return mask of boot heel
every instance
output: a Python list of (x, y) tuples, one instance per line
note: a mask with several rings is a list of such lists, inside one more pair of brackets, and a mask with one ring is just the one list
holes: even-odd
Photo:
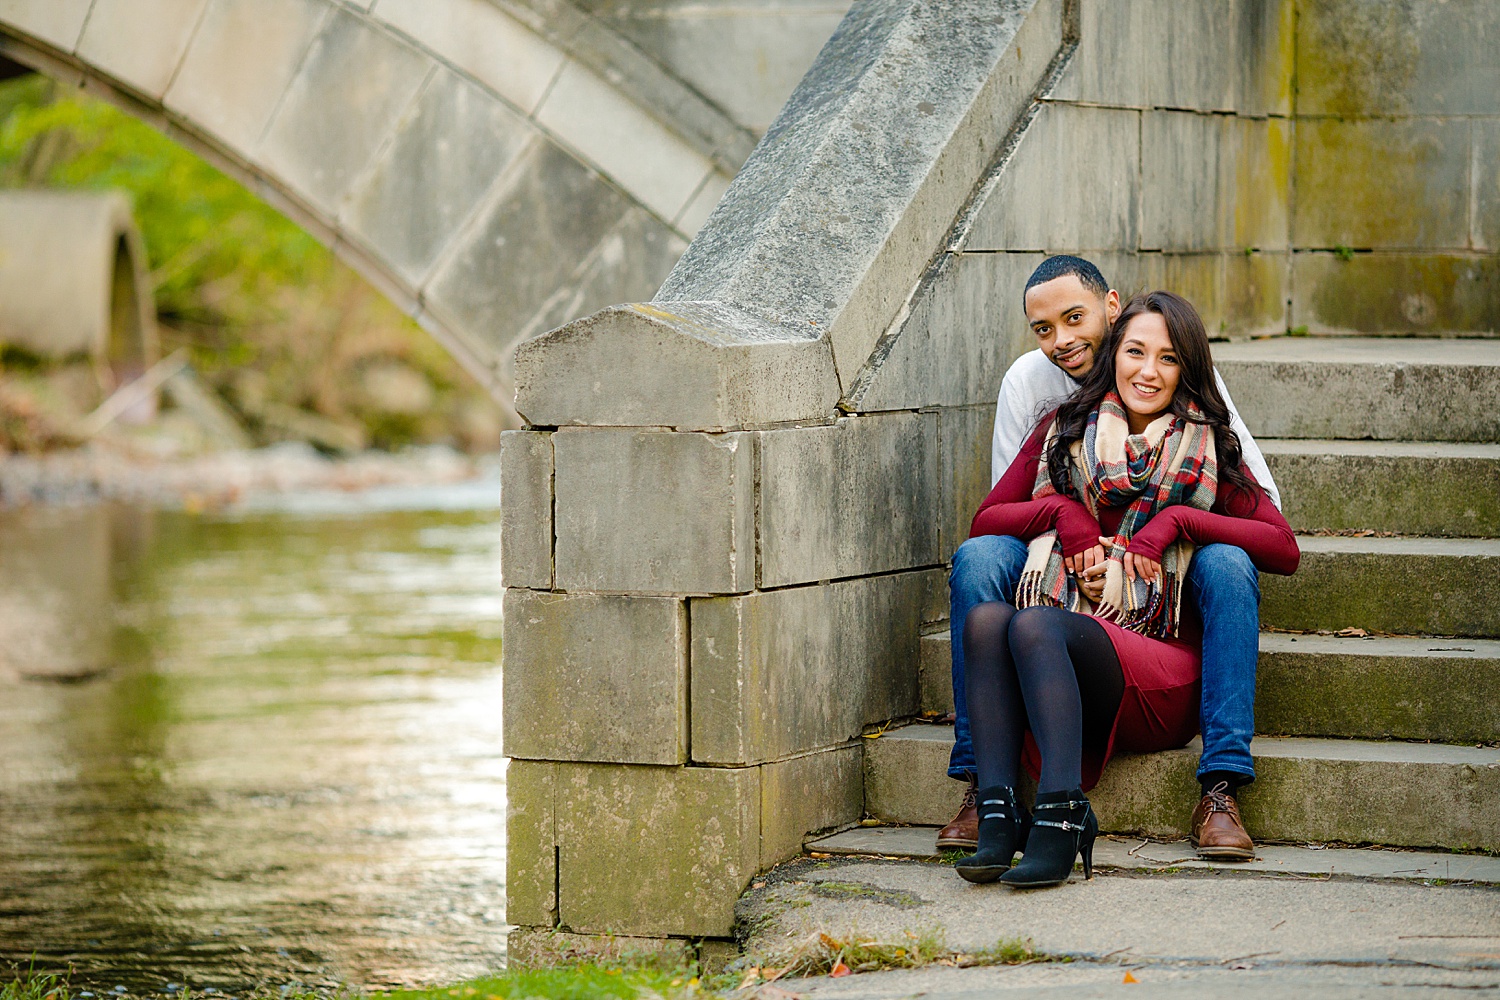
[(1093, 867), (1092, 854), (1095, 841), (1099, 830), (1097, 817), (1090, 808), (1084, 829), (1080, 848), (1086, 880), (1091, 880)]

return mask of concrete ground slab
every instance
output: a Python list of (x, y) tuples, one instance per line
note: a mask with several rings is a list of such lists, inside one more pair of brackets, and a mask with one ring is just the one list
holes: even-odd
[(783, 981), (777, 985), (809, 1000), (901, 1000), (914, 996), (930, 1000), (982, 1000), (989, 997), (1064, 998), (1071, 1000), (1123, 997), (1245, 998), (1294, 997), (1315, 1000), (1363, 1000), (1367, 998), (1452, 998), (1456, 990), (1485, 991), (1500, 988), (1500, 974), (1487, 970), (1442, 970), (1391, 966), (1290, 968), (1283, 966), (1257, 966), (1253, 960), (1216, 966), (1129, 962), (1046, 964), (961, 969), (938, 967), (870, 973), (837, 979), (824, 977)]
[[(1258, 845), (1254, 861), (1230, 863), (1201, 860), (1189, 842), (1182, 840), (1163, 843), (1136, 838), (1102, 837), (1095, 846), (1094, 863), (1099, 868), (1149, 872), (1172, 868), (1307, 875), (1331, 875), (1411, 881), (1469, 882), (1500, 886), (1500, 858), (1489, 855), (1329, 847), (1321, 845)], [(830, 854), (935, 859), (942, 857), (936, 847), (937, 827), (860, 827), (807, 842), (807, 851)]]
[(955, 952), (972, 952), (1009, 940), (1029, 940), (1037, 952), (1079, 961), (1153, 965), (1179, 963), (1219, 967), (1241, 964), (1260, 969), (1360, 965), (1374, 967), (1425, 965), (1439, 970), (1500, 972), (1500, 888), (1474, 885), (1438, 885), (1271, 873), (1222, 871), (1144, 874), (1104, 871), (1085, 882), (1079, 872), (1064, 886), (1031, 892), (965, 882), (948, 865), (916, 861), (798, 859), (757, 878), (736, 906), (739, 925), (750, 928), (746, 962), (770, 965), (812, 933), (857, 934), (894, 942), (910, 932), (938, 931)]

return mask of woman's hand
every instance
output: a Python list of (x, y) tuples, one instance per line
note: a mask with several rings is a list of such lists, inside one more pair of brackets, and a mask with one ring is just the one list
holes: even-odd
[(1138, 578), (1150, 583), (1155, 582), (1161, 574), (1161, 566), (1159, 562), (1150, 559), (1143, 555), (1126, 551), (1123, 557), (1123, 563), (1127, 579), (1133, 581)]

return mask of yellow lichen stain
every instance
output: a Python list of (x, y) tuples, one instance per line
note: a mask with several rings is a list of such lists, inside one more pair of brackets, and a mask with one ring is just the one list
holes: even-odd
[(1344, 0), (1300, 0), (1297, 46), (1298, 111), (1353, 115), (1401, 114), (1410, 110), (1410, 88), (1415, 80), (1420, 53), (1418, 14), (1413, 4), (1390, 2), (1349, 3)]

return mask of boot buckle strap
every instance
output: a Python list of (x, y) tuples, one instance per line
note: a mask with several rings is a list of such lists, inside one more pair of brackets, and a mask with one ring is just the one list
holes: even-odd
[(1033, 820), (1032, 826), (1041, 826), (1058, 828), (1071, 832), (1075, 832), (1084, 830), (1083, 824), (1076, 824), (1065, 821), (1037, 820)]
[(1032, 806), (1034, 812), (1045, 809), (1071, 809), (1075, 807), (1088, 804), (1087, 800), (1077, 801), (1070, 800), (1065, 802), (1049, 803), (1038, 803)]

